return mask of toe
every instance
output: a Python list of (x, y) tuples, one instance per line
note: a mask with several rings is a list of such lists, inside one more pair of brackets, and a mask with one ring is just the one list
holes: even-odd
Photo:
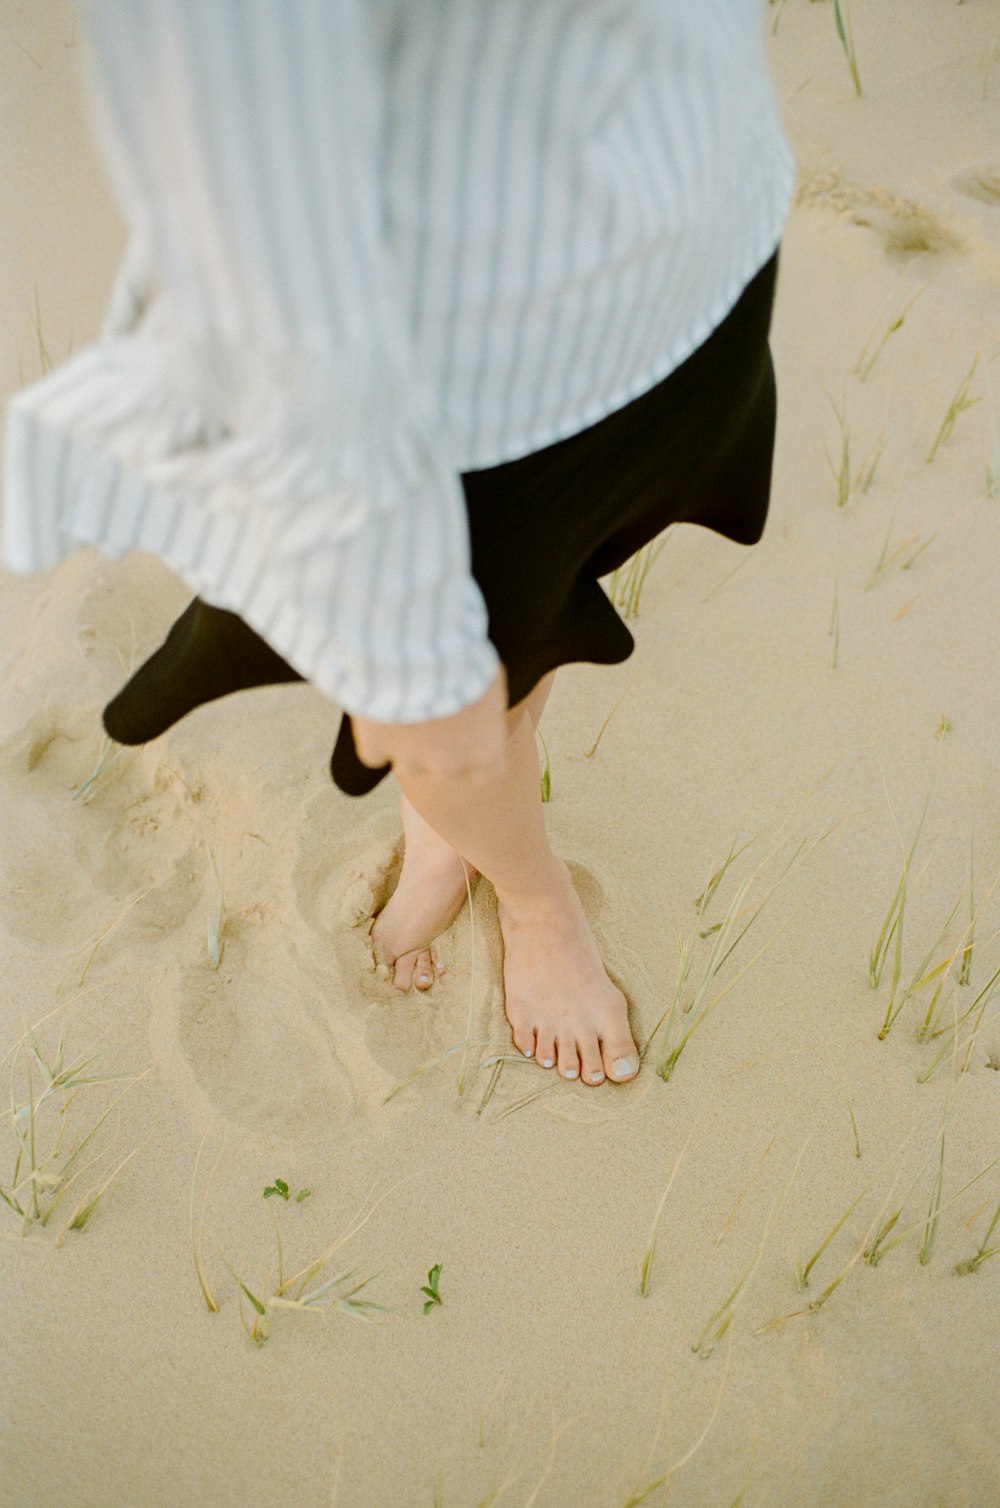
[(420, 951), (416, 954), (413, 972), (413, 982), (418, 990), (428, 990), (434, 982), (434, 967), (430, 950), (426, 949)]
[(417, 955), (412, 952), (401, 955), (396, 961), (394, 969), (393, 982), (396, 988), (405, 992), (410, 990), (413, 984), (414, 966)]
[(543, 1029), (536, 1032), (536, 1044), (535, 1057), (543, 1068), (553, 1068), (556, 1058), (556, 1051), (554, 1035), (550, 1030)]
[(602, 1042), (602, 1055), (606, 1072), (609, 1079), (619, 1082), (624, 1082), (635, 1077), (639, 1070), (639, 1053), (631, 1038)]
[(605, 1079), (605, 1071), (598, 1041), (596, 1035), (578, 1039), (577, 1047), (581, 1066), (581, 1077), (584, 1082), (592, 1084), (599, 1084)]
[(513, 1043), (524, 1056), (529, 1058), (535, 1055), (535, 1033), (532, 1027), (514, 1027), (512, 1031)]
[(567, 1079), (575, 1079), (579, 1077), (580, 1063), (575, 1040), (564, 1041), (560, 1040), (558, 1044), (558, 1068), (561, 1075)]

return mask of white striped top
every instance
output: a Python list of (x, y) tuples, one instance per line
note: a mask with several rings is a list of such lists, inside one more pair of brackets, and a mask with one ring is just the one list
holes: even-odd
[(655, 385), (704, 341), (778, 244), (794, 174), (766, 66), (760, 0), (80, 0), (86, 26), (85, 75), (95, 130), (131, 237), (100, 337), (8, 404), (3, 560), (19, 572), (52, 566), (82, 543), (117, 555), (135, 547), (155, 552), (209, 602), (238, 611), (294, 667), (347, 710), (376, 720), (410, 722), (449, 714), (479, 698), (497, 670), (481, 594), (472, 576), (460, 473), (518, 458), (587, 427)]

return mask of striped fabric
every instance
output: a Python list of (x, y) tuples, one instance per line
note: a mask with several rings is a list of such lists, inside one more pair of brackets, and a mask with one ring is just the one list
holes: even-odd
[(292, 665), (350, 713), (407, 723), (448, 714), (480, 697), (497, 670), (481, 595), (471, 575), (461, 473), (515, 459), (589, 426), (659, 382), (707, 337), (778, 244), (794, 176), (765, 63), (759, 0), (80, 0), (86, 27), (85, 73), (93, 122), (131, 237), (100, 338), (8, 404), (3, 560), (18, 572), (50, 567), (83, 543), (117, 556), (136, 547), (156, 553), (209, 602), (238, 611)]

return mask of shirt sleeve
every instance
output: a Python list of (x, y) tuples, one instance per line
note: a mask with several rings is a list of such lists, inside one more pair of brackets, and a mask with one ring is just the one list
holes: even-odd
[[(432, 384), (419, 369), (383, 221), (378, 154), (387, 106), (362, 0), (82, 0), (91, 116), (131, 238), (100, 339), (42, 382), (16, 396), (8, 412), (7, 494), (21, 548), (4, 552), (14, 568), (53, 563), (30, 550), (33, 537), (59, 552), (86, 541), (115, 553), (134, 545), (155, 550), (211, 602), (237, 610), (296, 668), (350, 712), (384, 721), (414, 722), (451, 713), (479, 698), (497, 672), (484, 603), (471, 572), (465, 503)], [(46, 479), (60, 478), (48, 526), (25, 526), (22, 514), (40, 501), (39, 455)]]

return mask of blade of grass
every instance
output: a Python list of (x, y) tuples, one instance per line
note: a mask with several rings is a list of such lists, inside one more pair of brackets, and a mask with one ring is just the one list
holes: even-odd
[(695, 1127), (692, 1127), (687, 1139), (678, 1155), (657, 1209), (651, 1229), (646, 1251), (641, 1267), (639, 1286), (640, 1296), (648, 1295), (652, 1264), (654, 1259), (659, 1227), (666, 1200), (693, 1135)]

